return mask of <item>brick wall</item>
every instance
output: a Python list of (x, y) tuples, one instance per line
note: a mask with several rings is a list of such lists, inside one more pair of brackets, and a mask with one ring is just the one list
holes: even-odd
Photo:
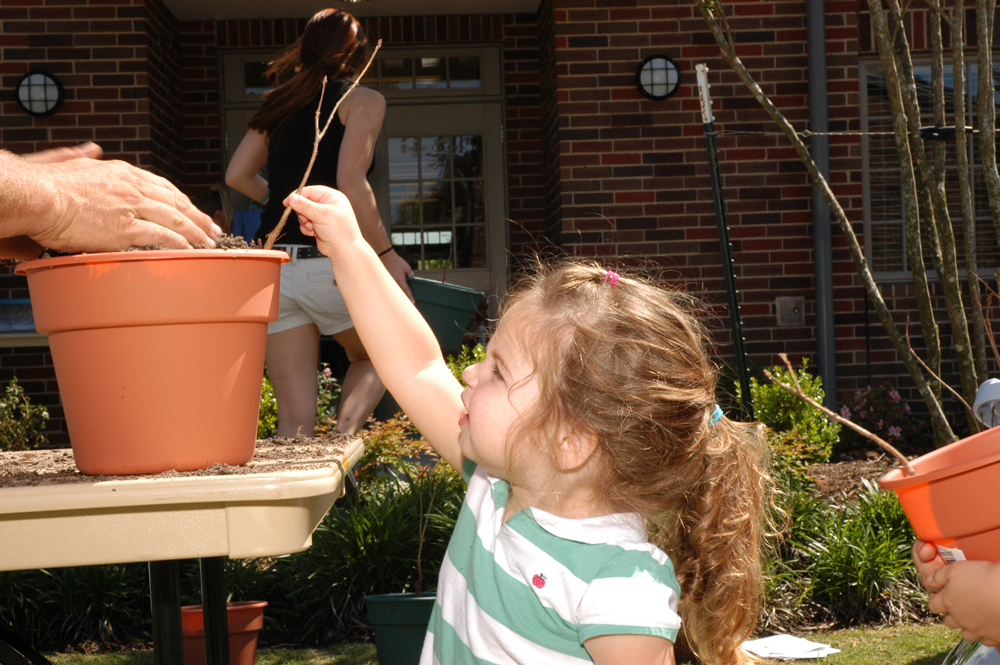
[[(170, 73), (178, 68), (170, 59), (177, 48), (171, 43), (172, 17), (157, 0), (96, 0), (75, 4), (57, 0), (24, 0), (0, 5), (0, 146), (18, 154), (93, 140), (102, 146), (107, 157), (121, 159), (176, 179), (180, 176), (179, 130), (174, 97), (179, 83)], [(5, 384), (15, 373), (33, 400), (50, 407), (49, 437), (55, 445), (68, 442), (48, 347), (0, 348), (0, 383)], [(19, 77), (36, 68), (55, 74), (65, 86), (65, 103), (59, 112), (47, 118), (30, 117), (16, 105), (14, 89)], [(0, 277), (0, 298), (28, 298), (25, 280), (6, 271)]]
[[(774, 364), (778, 352), (814, 357), (815, 347), (810, 184), (790, 145), (723, 61), (701, 15), (688, 3), (588, 2), (581, 0), (550, 0), (555, 24), (554, 55), (557, 120), (551, 150), (558, 164), (558, 212), (562, 246), (570, 253), (598, 257), (622, 256), (637, 263), (652, 258), (669, 277), (684, 283), (718, 309), (717, 335), (723, 360), (732, 357), (721, 257), (694, 65), (705, 62), (709, 70), (723, 187), (748, 352), (753, 363)], [(808, 113), (805, 3), (744, 2), (728, 4), (741, 58), (761, 86), (798, 129), (806, 129)], [(857, 67), (857, 3), (827, 2), (831, 130), (859, 130)], [(860, 151), (858, 137), (834, 137), (831, 141), (832, 185), (852, 219), (861, 220)], [(666, 101), (648, 101), (635, 87), (635, 70), (645, 57), (656, 54), (669, 55), (682, 71), (682, 88)], [(838, 301), (857, 301), (852, 267), (840, 236), (835, 232), (834, 267)], [(776, 327), (775, 297), (804, 296), (807, 308), (805, 326)], [(855, 385), (851, 378), (838, 384), (844, 393)]]

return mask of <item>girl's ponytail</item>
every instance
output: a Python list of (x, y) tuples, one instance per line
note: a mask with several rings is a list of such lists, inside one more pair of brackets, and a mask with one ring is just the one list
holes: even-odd
[(690, 647), (701, 660), (709, 664), (730, 664), (753, 660), (739, 645), (752, 634), (758, 620), (762, 594), (761, 552), (770, 497), (769, 460), (762, 425), (740, 423), (723, 418), (706, 429), (701, 477), (691, 479), (692, 485), (663, 531), (663, 542), (657, 543), (672, 556), (681, 588), (679, 608), (684, 634)]

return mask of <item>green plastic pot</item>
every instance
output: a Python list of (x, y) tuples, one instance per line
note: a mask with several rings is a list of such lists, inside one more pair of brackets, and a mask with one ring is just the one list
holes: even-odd
[(365, 596), (364, 601), (366, 605), (368, 622), (374, 630), (379, 665), (418, 665), (423, 644), (435, 600), (435, 592), (424, 592), (419, 597), (412, 593), (377, 594)]
[(477, 310), (485, 293), (471, 288), (418, 277), (410, 276), (409, 285), (416, 300), (416, 306), (433, 331), (442, 349), (446, 351), (455, 351), (459, 350), (473, 315)]

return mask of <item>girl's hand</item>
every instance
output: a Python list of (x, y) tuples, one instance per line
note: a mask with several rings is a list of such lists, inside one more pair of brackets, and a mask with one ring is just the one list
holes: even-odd
[(1000, 564), (981, 561), (960, 561), (951, 564), (938, 567), (928, 575), (925, 584), (931, 592), (928, 608), (933, 612), (943, 615), (945, 625), (954, 629), (961, 629), (963, 639), (971, 641), (979, 639), (985, 646), (1000, 646)]
[(356, 240), (363, 240), (353, 209), (347, 198), (341, 192), (325, 186), (310, 186), (303, 189), (300, 196), (292, 192), (283, 203), (297, 213), (302, 233), (316, 238), (318, 248), (325, 256), (332, 257), (338, 248), (352, 244)]

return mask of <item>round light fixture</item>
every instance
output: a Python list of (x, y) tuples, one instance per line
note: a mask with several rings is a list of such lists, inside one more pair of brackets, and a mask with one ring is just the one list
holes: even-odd
[(58, 111), (64, 100), (65, 94), (61, 82), (53, 75), (43, 71), (34, 71), (26, 73), (18, 82), (16, 88), (17, 93), (16, 97), (19, 106), (29, 114), (38, 117), (50, 116)]
[(646, 58), (636, 70), (636, 86), (645, 97), (655, 101), (662, 101), (673, 95), (679, 87), (681, 79), (680, 71), (677, 65), (669, 56), (655, 55)]

